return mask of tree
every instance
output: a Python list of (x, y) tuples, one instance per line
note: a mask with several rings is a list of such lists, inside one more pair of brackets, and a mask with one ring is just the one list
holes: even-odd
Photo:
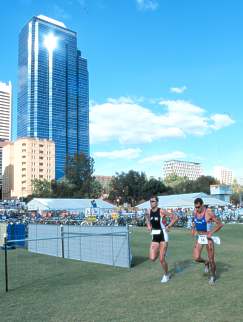
[(174, 186), (173, 190), (175, 194), (183, 194), (197, 192), (195, 189), (194, 185), (194, 181), (190, 180), (186, 177), (182, 179), (184, 180), (178, 182), (176, 186)]
[(183, 183), (189, 179), (186, 177), (181, 177), (175, 174), (170, 174), (172, 175), (167, 176), (164, 180), (165, 185), (170, 187), (174, 189), (177, 186), (182, 183)]
[(239, 205), (240, 203), (240, 198), (239, 193), (233, 193), (230, 197), (230, 202), (235, 205)]
[(158, 195), (167, 194), (171, 194), (173, 191), (171, 187), (167, 186), (161, 181), (154, 178), (150, 178), (145, 184), (143, 190), (144, 190), (143, 194), (143, 198), (144, 200), (148, 200), (151, 196), (152, 195)]
[(77, 194), (84, 197), (90, 197), (92, 192), (91, 188), (95, 179), (96, 178), (92, 176), (94, 171), (94, 162), (93, 158), (89, 157), (87, 157), (82, 153), (81, 153), (68, 158), (67, 161), (65, 172), (65, 180), (67, 180), (69, 184), (72, 184), (74, 189), (74, 194), (77, 195)]
[(60, 180), (52, 180), (51, 185), (52, 193), (52, 197), (57, 198), (72, 198), (75, 190), (75, 186), (64, 179)]
[(172, 188), (174, 194), (192, 193), (195, 192), (203, 192), (209, 194), (210, 192), (210, 185), (217, 184), (218, 184), (218, 181), (214, 178), (210, 176), (200, 176), (198, 179), (194, 180), (190, 180), (186, 177), (180, 177), (176, 175), (171, 175), (167, 177), (166, 177), (164, 181), (166, 185)]
[(45, 179), (42, 180), (38, 179), (33, 179), (32, 182), (32, 187), (33, 195), (36, 197), (42, 197), (44, 198), (49, 197), (52, 195), (51, 182)]
[(214, 177), (210, 176), (201, 176), (196, 180), (195, 180), (193, 184), (194, 188), (194, 192), (203, 192), (205, 193), (210, 194), (210, 185), (214, 185), (219, 183)]
[(164, 180), (164, 182), (166, 186), (171, 188), (173, 194), (177, 194), (193, 192), (191, 190), (190, 184), (190, 180), (186, 177), (181, 177), (175, 174), (174, 174), (167, 176)]
[(95, 180), (97, 179), (93, 180), (91, 184), (90, 195), (91, 198), (100, 198), (102, 193), (103, 188), (102, 187), (101, 183), (97, 180)]
[(125, 203), (129, 203), (133, 206), (137, 204), (143, 198), (144, 194), (144, 187), (147, 180), (145, 173), (141, 173), (131, 170), (127, 173), (122, 172), (121, 174), (117, 173), (113, 178), (111, 182), (111, 191), (109, 195), (109, 199), (113, 202), (121, 204)]
[(235, 204), (235, 205), (240, 204), (241, 204), (242, 200), (243, 190), (243, 186), (238, 183), (236, 179), (234, 179), (232, 185), (232, 190), (233, 194), (231, 196), (231, 202)]

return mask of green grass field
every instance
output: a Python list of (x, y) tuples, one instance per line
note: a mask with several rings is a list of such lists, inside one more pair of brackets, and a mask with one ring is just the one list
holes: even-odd
[(42, 255), (30, 254), (25, 250), (20, 249), (9, 251), (9, 292), (5, 294), (4, 283), (4, 259), (2, 250), (0, 254), (1, 263), (0, 268), (0, 321), (63, 321), (67, 322), (72, 321), (112, 321), (131, 322), (135, 321), (206, 322), (234, 322), (243, 321), (243, 285), (242, 281), (243, 271), (243, 241), (243, 225), (226, 225), (219, 234), (223, 245), (216, 247), (216, 256), (218, 279), (215, 286), (208, 286), (207, 277), (203, 273), (203, 265), (193, 263), (191, 257), (193, 241), (189, 231), (178, 229), (171, 232), (168, 259), (170, 270), (173, 275), (171, 281), (165, 285), (160, 283), (162, 272), (159, 262), (152, 263), (147, 260), (150, 236), (144, 228), (132, 228), (131, 240), (134, 264), (131, 270), (118, 268), (51, 257)]

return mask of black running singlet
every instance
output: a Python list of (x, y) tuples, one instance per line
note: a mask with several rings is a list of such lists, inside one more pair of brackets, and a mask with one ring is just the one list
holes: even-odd
[(160, 220), (161, 219), (160, 214), (160, 208), (158, 208), (156, 212), (152, 212), (154, 211), (150, 210), (150, 223), (152, 227), (152, 229), (161, 229)]
[[(152, 240), (153, 242), (157, 242), (159, 243), (165, 241), (164, 235), (163, 231), (161, 227), (161, 221), (160, 208), (158, 208), (154, 213), (151, 208), (150, 213), (150, 223), (152, 227)], [(153, 231), (156, 231), (156, 234), (153, 234)], [(158, 233), (159, 229), (161, 231)]]

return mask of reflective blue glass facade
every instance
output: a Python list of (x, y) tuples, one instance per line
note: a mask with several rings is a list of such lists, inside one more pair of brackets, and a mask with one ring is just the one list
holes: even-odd
[(78, 153), (82, 152), (86, 155), (90, 155), (89, 145), (90, 147), (89, 140), (89, 109), (86, 107), (89, 106), (89, 84), (87, 64), (87, 60), (81, 57), (81, 53), (78, 51), (78, 130), (77, 134), (78, 146)]
[(66, 157), (82, 152), (89, 157), (89, 85), (87, 64), (87, 60), (81, 57), (81, 53), (77, 48), (77, 37), (76, 33), (68, 29), (37, 17), (33, 17), (30, 22), (25, 25), (20, 34), (19, 39), (19, 70), (18, 103), (17, 111), (18, 115), (17, 130), (17, 137), (34, 137), (51, 139), (55, 142), (56, 148), (56, 178), (58, 179), (64, 176)]

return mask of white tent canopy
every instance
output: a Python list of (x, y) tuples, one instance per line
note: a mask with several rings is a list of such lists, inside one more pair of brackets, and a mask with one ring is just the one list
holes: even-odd
[(91, 202), (94, 200), (96, 204), (97, 208), (106, 209), (113, 209), (115, 206), (101, 199), (70, 199), (52, 198), (34, 198), (27, 204), (28, 210), (49, 211), (59, 211), (63, 210), (70, 211), (77, 211), (93, 207)]
[[(195, 193), (183, 194), (175, 195), (159, 196), (159, 207), (167, 209), (170, 208), (194, 208), (194, 200), (197, 198), (202, 198), (203, 201), (205, 205), (212, 206), (219, 206), (223, 207), (228, 205), (228, 203), (216, 198), (210, 196), (205, 193), (199, 192), (200, 193)], [(137, 208), (142, 209), (146, 209), (150, 208), (150, 203), (151, 202), (147, 201), (145, 202), (140, 204), (136, 206)]]

